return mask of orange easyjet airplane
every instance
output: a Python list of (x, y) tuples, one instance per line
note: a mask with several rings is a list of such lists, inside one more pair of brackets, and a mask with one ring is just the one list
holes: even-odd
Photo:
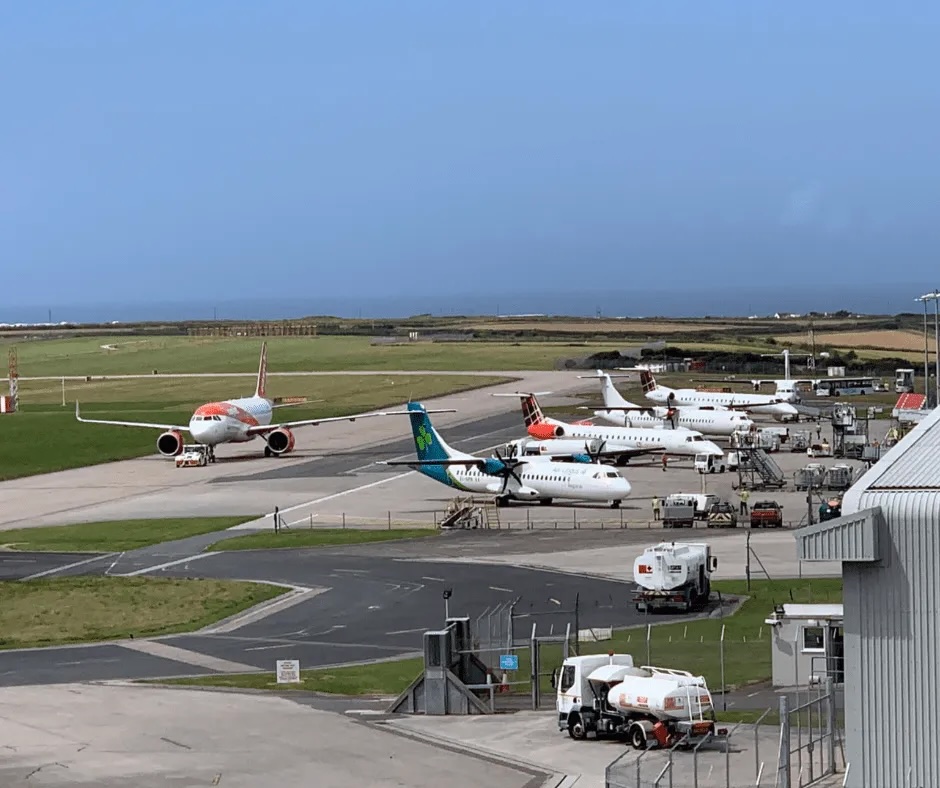
[[(79, 403), (76, 401), (76, 419), (82, 422), (118, 426), (148, 428), (165, 430), (157, 439), (157, 449), (164, 457), (173, 457), (182, 453), (184, 448), (183, 432), (188, 432), (197, 444), (206, 447), (209, 461), (215, 461), (215, 446), (224, 443), (243, 443), (260, 436), (265, 442), (264, 457), (280, 456), (293, 451), (295, 441), (292, 429), (299, 427), (339, 421), (351, 422), (364, 418), (392, 415), (411, 415), (408, 410), (364, 413), (347, 416), (291, 421), (272, 424), (273, 410), (279, 406), (265, 395), (267, 370), (266, 343), (263, 343), (255, 392), (253, 396), (203, 404), (194, 411), (187, 426), (156, 423), (87, 419), (80, 416)], [(455, 412), (454, 408), (428, 412)]]

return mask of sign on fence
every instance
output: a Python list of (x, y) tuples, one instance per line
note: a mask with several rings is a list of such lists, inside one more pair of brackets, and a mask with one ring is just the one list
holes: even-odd
[(500, 655), (499, 660), (499, 664), (500, 670), (509, 671), (514, 671), (518, 670), (518, 655)]
[(276, 675), (278, 684), (289, 683), (301, 683), (300, 670), (300, 664), (298, 660), (278, 660), (276, 663)]
[(581, 642), (598, 642), (612, 639), (612, 627), (605, 628), (579, 629), (578, 640)]

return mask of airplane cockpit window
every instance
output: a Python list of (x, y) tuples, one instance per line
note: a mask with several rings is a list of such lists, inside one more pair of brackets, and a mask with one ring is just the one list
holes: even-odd
[(609, 478), (618, 478), (619, 474), (613, 471), (608, 471), (605, 475)]

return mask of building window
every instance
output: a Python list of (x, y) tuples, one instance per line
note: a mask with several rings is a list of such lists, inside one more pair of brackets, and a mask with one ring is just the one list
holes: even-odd
[(824, 629), (821, 627), (803, 627), (803, 652), (825, 652)]

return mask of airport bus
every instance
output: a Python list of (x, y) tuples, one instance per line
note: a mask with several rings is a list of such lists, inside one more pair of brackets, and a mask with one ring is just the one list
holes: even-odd
[(865, 377), (857, 378), (841, 377), (839, 378), (829, 378), (818, 380), (815, 387), (815, 396), (822, 397), (855, 396), (869, 394), (882, 390), (881, 380), (873, 377)]

